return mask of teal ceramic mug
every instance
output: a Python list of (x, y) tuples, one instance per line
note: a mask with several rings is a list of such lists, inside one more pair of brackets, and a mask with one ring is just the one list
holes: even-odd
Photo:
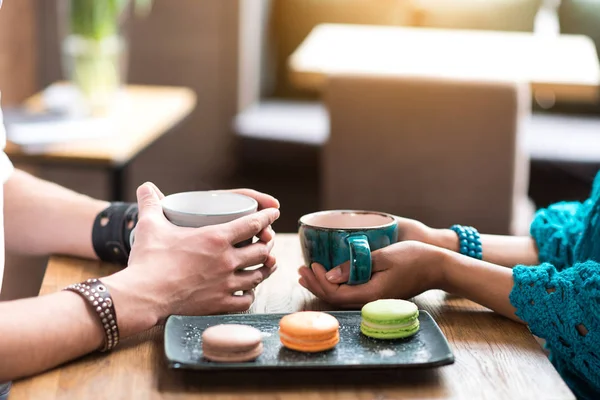
[(328, 271), (350, 260), (350, 275), (348, 284), (356, 285), (365, 283), (369, 281), (372, 273), (371, 252), (380, 249), (396, 242), (398, 238), (398, 228), (396, 218), (390, 214), (367, 211), (339, 210), (319, 212), (303, 216), (299, 221), (299, 233), (304, 259), (307, 266), (318, 263), (324, 266)]

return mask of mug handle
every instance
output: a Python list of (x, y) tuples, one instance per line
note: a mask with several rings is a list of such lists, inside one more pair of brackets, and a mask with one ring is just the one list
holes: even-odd
[(350, 256), (350, 273), (348, 283), (350, 285), (357, 285), (366, 283), (371, 279), (372, 267), (371, 252), (367, 236), (363, 235), (352, 235), (347, 237), (347, 241), (349, 246)]

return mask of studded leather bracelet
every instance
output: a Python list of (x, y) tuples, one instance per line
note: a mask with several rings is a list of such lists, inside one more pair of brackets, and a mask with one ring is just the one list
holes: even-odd
[(63, 290), (75, 292), (83, 297), (93, 310), (99, 321), (102, 326), (105, 336), (104, 346), (100, 351), (105, 352), (113, 349), (119, 343), (119, 331), (116, 312), (112, 298), (106, 286), (98, 279), (88, 279), (87, 281), (68, 286)]

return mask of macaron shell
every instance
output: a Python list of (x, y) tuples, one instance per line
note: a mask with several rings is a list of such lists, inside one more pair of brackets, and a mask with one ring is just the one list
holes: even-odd
[(334, 347), (339, 341), (339, 323), (337, 319), (331, 315), (323, 312), (303, 311), (284, 316), (280, 321), (280, 341), (284, 346), (293, 350), (304, 352), (316, 352), (328, 350)]
[(374, 329), (365, 325), (364, 323), (361, 323), (360, 329), (362, 333), (366, 336), (377, 339), (395, 339), (406, 338), (415, 335), (419, 331), (420, 325), (418, 319), (410, 325), (406, 327), (401, 328), (389, 329)]
[(294, 341), (293, 338), (288, 338), (280, 337), (280, 341), (285, 347), (295, 351), (306, 352), (319, 352), (328, 350), (334, 348), (339, 342), (339, 334), (340, 333), (336, 332), (333, 337), (324, 340), (316, 341), (312, 343), (308, 343), (300, 341)]
[(280, 322), (280, 330), (296, 337), (308, 337), (313, 338), (324, 337), (329, 338), (335, 332), (339, 330), (339, 323), (337, 319), (331, 315), (323, 312), (309, 311), (303, 311), (285, 315)]
[(408, 301), (396, 299), (382, 299), (365, 304), (361, 311), (361, 315), (375, 321), (404, 321), (412, 317), (416, 314), (418, 315), (418, 307), (413, 303)]
[(203, 345), (209, 346), (215, 349), (230, 349), (234, 348), (240, 351), (247, 350), (255, 348), (258, 343), (262, 342), (262, 333), (257, 329), (248, 325), (232, 324), (222, 324), (220, 325), (215, 325), (208, 328), (203, 332), (202, 337)]
[(361, 313), (362, 319), (360, 329), (363, 334), (370, 337), (378, 339), (396, 339), (408, 337), (417, 333), (420, 327), (418, 318), (419, 314), (418, 307), (413, 303), (408, 301), (395, 299), (382, 299), (368, 303), (362, 308)]
[(220, 362), (241, 362), (250, 361), (256, 359), (263, 352), (262, 334), (259, 330), (251, 326), (234, 324), (223, 324), (209, 327), (202, 333), (202, 348), (204, 357), (211, 361)]
[(263, 351), (263, 344), (259, 343), (255, 348), (244, 352), (233, 352), (229, 353), (223, 349), (222, 351), (207, 349), (203, 351), (203, 356), (207, 359), (214, 362), (229, 362), (233, 363), (238, 362), (244, 362), (253, 361), (261, 355)]

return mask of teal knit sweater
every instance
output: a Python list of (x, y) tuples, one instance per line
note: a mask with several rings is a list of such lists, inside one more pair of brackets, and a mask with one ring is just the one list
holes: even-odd
[(527, 266), (516, 266), (513, 270), (514, 286), (510, 295), (510, 301), (517, 310), (518, 317), (527, 322), (532, 333), (546, 340), (552, 362), (576, 396), (582, 399), (600, 399), (600, 172), (595, 179), (591, 196), (586, 202), (562, 202), (541, 210), (537, 213), (531, 226), (531, 233), (538, 246), (541, 265), (533, 267)]

